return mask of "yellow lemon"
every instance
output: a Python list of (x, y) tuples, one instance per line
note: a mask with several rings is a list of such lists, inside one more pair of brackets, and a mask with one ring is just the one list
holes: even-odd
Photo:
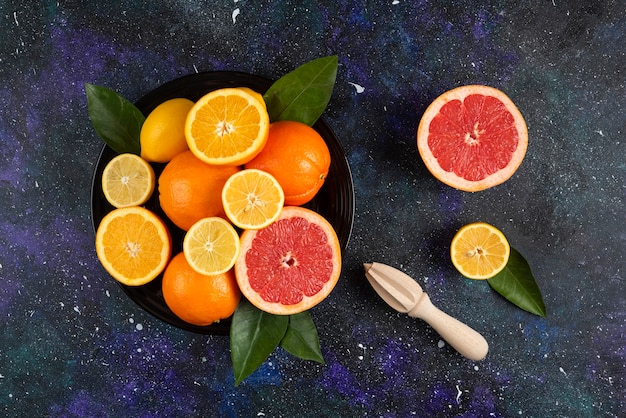
[(166, 101), (157, 106), (148, 116), (143, 125), (140, 133), (141, 155), (146, 161), (163, 163), (168, 162), (175, 156), (188, 149), (185, 133), (185, 124), (187, 116), (194, 103), (188, 99), (182, 98), (174, 98)]
[(471, 279), (484, 280), (493, 277), (506, 267), (510, 253), (510, 247), (508, 242), (503, 233), (493, 226), (483, 222), (477, 222), (466, 225), (460, 229), (454, 237), (451, 244), (450, 253), (453, 264), (460, 273), (466, 277)]

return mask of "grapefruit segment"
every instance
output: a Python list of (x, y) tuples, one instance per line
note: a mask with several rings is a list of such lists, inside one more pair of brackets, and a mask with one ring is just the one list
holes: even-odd
[(285, 206), (278, 219), (267, 227), (259, 230), (245, 230), (241, 237), (240, 253), (235, 266), (235, 274), (240, 288), (244, 296), (259, 309), (274, 314), (291, 315), (310, 309), (328, 296), (337, 283), (341, 269), (341, 253), (339, 241), (330, 223), (314, 211), (301, 207)]
[(427, 108), (420, 122), (417, 133), (417, 144), (419, 152), (428, 170), (439, 180), (452, 187), (466, 191), (479, 191), (501, 184), (512, 176), (522, 162), (526, 152), (528, 141), (527, 127), (523, 117), (513, 102), (501, 91), (491, 87), (479, 85), (470, 85), (456, 88), (441, 95)]

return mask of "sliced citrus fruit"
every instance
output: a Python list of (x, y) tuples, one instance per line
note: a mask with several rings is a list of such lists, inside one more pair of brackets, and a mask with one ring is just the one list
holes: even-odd
[(427, 108), (420, 122), (417, 133), (417, 144), (419, 152), (428, 170), (438, 179), (449, 186), (466, 191), (479, 191), (501, 184), (512, 176), (522, 162), (526, 152), (528, 141), (527, 127), (523, 117), (513, 102), (501, 90), (481, 85), (469, 85), (456, 88), (441, 95)]
[(204, 218), (192, 225), (185, 235), (183, 242), (183, 251), (186, 258), (192, 268), (200, 274), (209, 275), (214, 275), (224, 273), (233, 267), (238, 256), (240, 245), (238, 233), (230, 223), (223, 219), (218, 217)]
[(187, 117), (185, 127), (185, 134), (188, 145), (192, 152), (201, 160), (209, 164), (218, 165), (241, 165), (252, 159), (261, 151), (267, 140), (269, 128), (269, 117), (265, 104), (261, 95), (246, 88), (223, 88), (211, 92), (200, 98), (191, 109)]
[(255, 169), (246, 169), (236, 173), (227, 180), (222, 190), (222, 203), (227, 217), (238, 227), (244, 229), (257, 229), (264, 228), (277, 219), (283, 207), (285, 198), (282, 188), (276, 179), (269, 173)]
[(332, 225), (320, 215), (309, 209), (293, 206), (285, 206), (278, 219), (267, 227), (259, 230), (247, 230), (242, 233), (240, 254), (235, 265), (235, 274), (242, 293), (252, 304), (264, 311), (274, 314), (295, 314), (311, 308), (326, 298), (336, 285), (341, 272), (341, 253), (339, 241)]
[(453, 264), (459, 272), (467, 278), (483, 280), (491, 278), (504, 269), (508, 261), (510, 253), (510, 247), (508, 242), (502, 232), (493, 226), (483, 222), (478, 222), (466, 225), (459, 230), (452, 240), (450, 252)]
[(125, 153), (116, 156), (104, 167), (102, 178), (102, 189), (106, 199), (112, 205), (117, 208), (142, 205), (148, 200), (153, 192), (155, 184), (155, 174), (150, 164), (140, 157), (134, 154), (129, 153)]
[(241, 293), (239, 289), (232, 268), (225, 273), (214, 275), (204, 275), (197, 272), (190, 266), (183, 253), (179, 253), (170, 261), (163, 275), (162, 286), (163, 297), (167, 305), (174, 314), (184, 321), (196, 325), (205, 326), (229, 317), (233, 314), (241, 298)]
[(142, 207), (135, 206), (124, 208), (115, 209), (104, 216), (97, 229), (96, 236), (96, 250), (98, 258), (105, 269), (117, 280), (125, 285), (136, 286), (147, 283), (155, 278), (165, 269), (171, 254), (171, 240), (168, 230), (163, 222), (156, 214)]

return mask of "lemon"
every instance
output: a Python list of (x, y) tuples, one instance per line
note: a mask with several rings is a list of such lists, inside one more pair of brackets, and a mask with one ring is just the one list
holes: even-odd
[(155, 174), (150, 164), (136, 154), (124, 153), (115, 157), (105, 166), (102, 177), (102, 189), (106, 199), (112, 205), (117, 208), (142, 205), (149, 199), (153, 192), (155, 185)]
[(454, 237), (451, 244), (450, 253), (452, 262), (455, 267), (461, 274), (470, 279), (483, 280), (493, 277), (506, 267), (510, 254), (510, 247), (508, 242), (503, 233), (493, 226), (483, 222), (476, 222), (463, 226)]
[(168, 162), (175, 156), (188, 149), (188, 147), (185, 136), (185, 124), (187, 116), (194, 103), (188, 99), (182, 98), (174, 98), (166, 101), (157, 106), (148, 116), (142, 126), (140, 134), (141, 156), (145, 161), (163, 163)]
[(223, 274), (233, 267), (237, 259), (240, 248), (240, 242), (238, 233), (230, 223), (219, 217), (208, 217), (197, 221), (186, 233), (183, 240), (183, 251), (184, 255), (192, 269), (201, 274), (206, 275), (212, 275)]

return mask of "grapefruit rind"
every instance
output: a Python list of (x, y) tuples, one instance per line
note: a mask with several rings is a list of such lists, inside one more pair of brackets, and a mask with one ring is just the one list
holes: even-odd
[[(417, 145), (419, 153), (428, 169), (434, 177), (451, 187), (464, 191), (472, 192), (481, 191), (498, 185), (506, 181), (516, 172), (524, 158), (528, 144), (528, 133), (526, 123), (518, 108), (506, 94), (496, 88), (480, 85), (466, 85), (448, 91), (439, 96), (429, 105), (420, 121), (417, 132)], [(446, 171), (441, 167), (437, 159), (433, 154), (428, 144), (429, 130), (432, 120), (439, 114), (439, 110), (447, 103), (454, 100), (462, 101), (471, 94), (476, 94), (494, 97), (503, 103), (512, 116), (518, 132), (518, 144), (507, 165), (494, 173), (479, 181), (470, 181), (452, 172)]]
[[(332, 251), (332, 272), (324, 285), (318, 292), (311, 296), (302, 295), (302, 300), (297, 303), (288, 305), (263, 299), (259, 293), (253, 289), (248, 276), (248, 267), (246, 263), (246, 255), (250, 250), (254, 251), (253, 243), (259, 232), (264, 230), (247, 230), (243, 232), (241, 238), (240, 253), (234, 268), (237, 281), (244, 297), (251, 303), (259, 309), (272, 314), (281, 315), (287, 315), (296, 314), (308, 310), (323, 301), (333, 290), (340, 276), (342, 262), (340, 244), (332, 225), (320, 215), (309, 209), (293, 206), (285, 206), (275, 223), (287, 219), (300, 217), (321, 227), (327, 238), (327, 243)], [(280, 266), (284, 254), (276, 254), (275, 266)], [(314, 265), (307, 265), (306, 268), (314, 268)]]

